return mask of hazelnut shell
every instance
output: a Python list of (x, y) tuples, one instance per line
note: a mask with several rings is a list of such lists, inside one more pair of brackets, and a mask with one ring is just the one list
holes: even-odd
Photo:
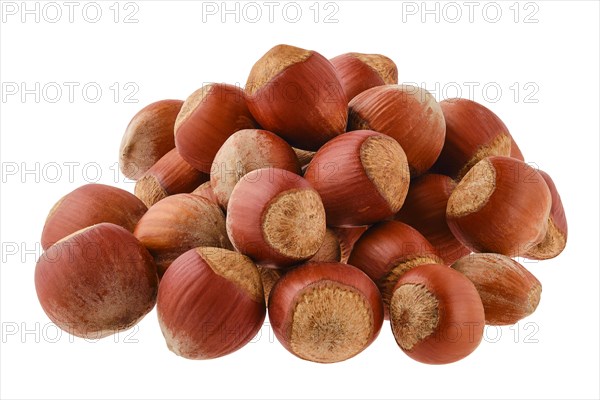
[(124, 175), (131, 179), (137, 180), (163, 156), (175, 147), (174, 136), (174, 126), (176, 118), (183, 104), (182, 100), (162, 100), (150, 104), (139, 111), (132, 119), (128, 125), (122, 139), (119, 152), (119, 164)]
[(291, 145), (300, 149), (315, 151), (329, 140), (345, 131), (347, 122), (347, 102), (345, 94), (332, 64), (317, 52), (286, 45), (279, 45), (272, 48), (254, 64), (248, 78), (245, 89), (248, 100), (248, 107), (258, 123), (265, 129), (277, 133)]
[(425, 90), (415, 86), (405, 85), (385, 85), (371, 88), (359, 94), (349, 102), (348, 131), (355, 130), (367, 129), (376, 131), (396, 139), (402, 147), (406, 155), (412, 176), (417, 176), (423, 174), (435, 163), (444, 145), (445, 131), (445, 122), (441, 107), (432, 95)]
[(58, 327), (78, 337), (98, 339), (130, 328), (143, 318), (154, 306), (158, 289), (158, 280), (156, 267), (151, 256), (141, 243), (126, 229), (110, 223), (101, 223), (80, 230), (64, 238), (47, 249), (38, 261), (35, 270), (35, 286), (39, 301), (46, 314)]
[(104, 222), (112, 223), (123, 227), (132, 232), (139, 219), (147, 212), (147, 207), (134, 195), (122, 189), (101, 184), (87, 184), (74, 190), (60, 199), (53, 207), (47, 216), (41, 237), (42, 248), (45, 250), (59, 240), (81, 229)]
[(418, 266), (404, 274), (397, 283), (393, 291), (390, 308), (390, 320), (393, 333), (400, 348), (409, 356), (418, 361), (429, 364), (445, 364), (457, 361), (471, 354), (481, 342), (485, 325), (484, 309), (478, 293), (472, 282), (460, 273), (444, 265), (431, 264)]
[(271, 292), (269, 304), (269, 319), (276, 337), (285, 348), (293, 354), (306, 360), (323, 363), (339, 362), (354, 356), (370, 345), (378, 335), (383, 321), (383, 310), (380, 293), (374, 283), (361, 271), (349, 265), (338, 263), (307, 263), (287, 272), (277, 282)]
[(447, 208), (447, 222), (455, 237), (467, 247), (476, 252), (492, 252), (512, 257), (526, 254), (529, 249), (542, 241), (546, 233), (551, 204), (551, 194), (543, 178), (535, 169), (521, 161), (508, 157), (489, 157), (482, 160), (473, 167), (458, 184), (449, 198)]
[(191, 194), (177, 194), (166, 198), (154, 204), (140, 220), (135, 229), (134, 234), (153, 256), (158, 267), (159, 275), (162, 276), (172, 262), (183, 253), (191, 249), (201, 246), (233, 249), (228, 238), (225, 227), (225, 217), (223, 212), (217, 205), (203, 197)]
[(176, 259), (161, 280), (158, 296), (157, 313), (161, 329), (170, 350), (180, 356), (191, 359), (212, 359), (232, 353), (247, 344), (259, 331), (265, 318), (266, 312), (260, 275), (256, 267), (249, 258), (238, 253), (220, 248), (200, 247), (186, 252)]
[(511, 325), (532, 314), (538, 306), (542, 289), (541, 284), (535, 277), (520, 264), (506, 256), (490, 253), (479, 253), (466, 256), (453, 263), (451, 267), (466, 276), (475, 286), (481, 298), (485, 312), (486, 325)]
[(305, 172), (304, 177), (320, 194), (326, 210), (328, 225), (336, 227), (368, 225), (393, 216), (401, 207), (407, 192), (410, 180), (408, 165), (403, 149), (396, 141), (385, 135), (372, 131), (363, 130), (346, 133), (328, 142), (317, 152)]

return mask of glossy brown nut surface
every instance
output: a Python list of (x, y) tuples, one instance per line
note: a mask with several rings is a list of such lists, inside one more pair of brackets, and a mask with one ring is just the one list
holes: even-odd
[(176, 194), (168, 197), (156, 203), (148, 211), (140, 220), (133, 233), (140, 241), (148, 249), (155, 259), (158, 269), (159, 275), (162, 276), (172, 262), (183, 253), (189, 250), (200, 246), (232, 249), (232, 245), (227, 236), (225, 225), (225, 216), (219, 206), (203, 197), (191, 194)]
[(260, 275), (256, 267), (249, 258), (235, 252), (219, 248), (201, 247), (188, 251), (176, 259), (162, 278), (158, 295), (157, 312), (161, 329), (170, 350), (180, 356), (191, 359), (212, 359), (232, 353), (247, 344), (258, 332), (264, 320), (266, 312)]
[(42, 248), (45, 250), (59, 240), (81, 229), (104, 222), (112, 223), (123, 227), (132, 232), (139, 219), (146, 213), (147, 207), (134, 195), (122, 189), (101, 184), (88, 184), (74, 190), (60, 199), (49, 212), (42, 232), (41, 239)]
[(119, 164), (124, 175), (131, 179), (137, 180), (163, 156), (175, 147), (174, 136), (174, 127), (176, 118), (183, 104), (182, 100), (162, 100), (147, 105), (134, 116), (128, 125), (122, 139), (119, 152)]
[(245, 89), (248, 100), (248, 107), (258, 123), (265, 129), (278, 134), (294, 147), (305, 150), (317, 150), (329, 140), (345, 131), (347, 123), (347, 103), (345, 94), (332, 64), (317, 52), (286, 45), (279, 45), (272, 48), (254, 64), (248, 78)]
[(380, 294), (374, 283), (361, 271), (354, 267), (339, 263), (307, 263), (288, 272), (278, 280), (271, 292), (269, 303), (269, 319), (277, 338), (284, 347), (293, 354), (306, 360), (323, 363), (339, 362), (352, 357), (361, 352), (373, 342), (378, 335), (383, 322), (383, 308)]
[[(497, 115), (483, 105), (467, 99), (454, 98), (439, 102), (446, 122), (446, 136), (443, 149), (434, 167), (435, 170), (443, 174), (459, 180), (467, 173), (469, 169), (482, 159), (491, 156), (510, 156), (513, 140), (507, 128)], [(515, 142), (515, 153), (518, 149)]]
[(306, 260), (314, 256), (322, 245), (326, 230), (325, 219), (325, 211), (320, 197), (307, 180), (291, 172), (275, 168), (265, 168), (252, 171), (244, 176), (236, 185), (231, 195), (228, 208), (226, 223), (228, 235), (236, 249), (252, 258), (257, 264), (274, 268), (285, 268)]
[(156, 267), (151, 256), (143, 246), (130, 232), (119, 226), (109, 223), (101, 223), (78, 231), (51, 246), (38, 260), (35, 270), (35, 287), (41, 305), (48, 317), (59, 327), (70, 334), (85, 338), (98, 339), (130, 328), (152, 309), (155, 303), (158, 287), (158, 279)]
[(446, 210), (448, 200), (452, 191), (456, 186), (456, 182), (447, 176), (438, 174), (426, 174), (412, 181), (403, 206), (394, 218), (411, 226), (419, 231), (433, 246), (438, 254), (446, 264), (450, 264), (471, 251), (454, 237), (446, 221)]
[(348, 102), (358, 94), (372, 87), (379, 86), (386, 84), (398, 84), (398, 71), (394, 62), (387, 57), (379, 54), (366, 54), (353, 52), (342, 54), (331, 59), (330, 61), (335, 68), (347, 98)]
[(243, 90), (236, 86), (222, 83), (210, 83), (192, 93), (185, 101), (175, 123), (175, 142), (180, 155), (193, 167), (205, 173), (210, 173), (214, 157), (227, 138), (238, 130), (256, 128), (257, 124), (249, 111)]
[(447, 222), (455, 237), (473, 251), (498, 253), (512, 257), (526, 254), (529, 249), (539, 243), (544, 237), (547, 229), (551, 203), (551, 194), (542, 176), (530, 166), (516, 159), (508, 157), (488, 157), (476, 164), (458, 184), (448, 200), (447, 211)]
[(392, 216), (400, 209), (406, 196), (410, 180), (409, 171), (405, 153), (400, 145), (390, 137), (376, 132), (363, 130), (349, 132), (327, 142), (316, 154), (305, 172), (304, 177), (319, 192), (326, 210), (328, 224), (335, 227), (368, 225)]
[(429, 264), (417, 267), (407, 272), (400, 278), (393, 291), (390, 307), (390, 320), (393, 334), (400, 348), (410, 357), (421, 362), (431, 364), (445, 364), (457, 361), (471, 354), (478, 346), (482, 340), (485, 324), (484, 309), (478, 293), (472, 282), (460, 273), (444, 265)]
[(520, 264), (506, 256), (490, 253), (480, 253), (466, 256), (455, 262), (451, 267), (465, 275), (476, 287), (483, 303), (485, 313), (486, 325), (511, 325), (532, 314), (538, 306), (542, 289), (540, 282)]
[(417, 176), (422, 174), (430, 168), (438, 158), (444, 144), (445, 132), (445, 122), (441, 107), (430, 93), (423, 89), (408, 85), (386, 85), (374, 87), (363, 92), (352, 99), (349, 104), (348, 130), (370, 129), (392, 137), (400, 143), (406, 155), (412, 176)]
[(164, 198), (174, 194), (185, 193), (189, 193), (203, 183), (209, 180), (209, 175), (201, 172), (191, 166), (181, 157), (176, 149), (172, 149), (155, 164), (136, 182), (135, 191), (135, 195), (142, 200), (148, 208)]

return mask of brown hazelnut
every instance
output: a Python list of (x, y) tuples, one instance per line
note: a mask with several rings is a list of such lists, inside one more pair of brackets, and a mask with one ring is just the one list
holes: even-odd
[(447, 206), (447, 222), (455, 237), (467, 247), (476, 252), (492, 252), (512, 257), (526, 254), (528, 250), (543, 240), (546, 233), (551, 205), (551, 193), (542, 176), (530, 166), (514, 158), (506, 157), (489, 157), (482, 160), (470, 169), (451, 194)]
[(163, 156), (175, 147), (174, 136), (174, 126), (176, 118), (183, 104), (182, 100), (162, 100), (147, 105), (134, 116), (128, 125), (121, 142), (119, 154), (119, 164), (124, 175), (131, 179), (137, 180)]
[(189, 250), (176, 259), (162, 278), (158, 295), (157, 312), (161, 329), (169, 349), (178, 355), (190, 359), (212, 359), (232, 353), (247, 344), (258, 332), (264, 320), (266, 312), (260, 275), (256, 267), (249, 258), (241, 254), (220, 248), (202, 247)]
[(45, 250), (53, 244), (68, 235), (87, 227), (104, 222), (112, 223), (123, 227), (132, 232), (138, 221), (147, 210), (146, 206), (134, 195), (122, 189), (101, 184), (88, 184), (76, 189), (63, 197), (53, 206), (48, 215), (42, 233), (41, 240), (42, 248)]
[(279, 45), (272, 48), (254, 64), (248, 78), (245, 89), (248, 100), (248, 107), (258, 123), (265, 129), (278, 134), (292, 146), (305, 150), (316, 150), (329, 140), (345, 131), (347, 122), (347, 103), (345, 94), (332, 64), (317, 52), (286, 45)]
[(210, 176), (197, 170), (190, 165), (181, 157), (176, 149), (172, 149), (155, 164), (136, 182), (135, 189), (135, 195), (142, 200), (147, 207), (150, 207), (157, 202), (170, 195), (182, 193), (188, 193), (194, 190), (200, 184), (209, 180)]
[(372, 87), (379, 86), (386, 84), (398, 84), (398, 71), (395, 63), (387, 57), (379, 54), (354, 53), (346, 53), (335, 57), (330, 60), (335, 68), (346, 95), (348, 102), (358, 94)]
[(379, 334), (383, 320), (383, 310), (380, 293), (374, 283), (361, 271), (354, 267), (339, 263), (307, 263), (288, 272), (279, 279), (271, 291), (269, 306), (269, 319), (276, 337), (285, 348), (293, 354), (305, 360), (323, 363), (339, 362), (355, 356), (371, 344)]
[(60, 328), (78, 337), (98, 339), (130, 328), (143, 318), (154, 306), (158, 289), (158, 279), (155, 265), (151, 256), (141, 243), (126, 229), (111, 223), (101, 223), (80, 230), (60, 240), (47, 249), (38, 261), (35, 270), (35, 286), (39, 301), (48, 317)]
[(304, 177), (320, 193), (327, 215), (327, 224), (335, 227), (368, 225), (392, 216), (399, 210), (403, 203), (408, 189), (410, 178), (406, 156), (401, 146), (391, 137), (372, 131), (352, 131), (331, 140), (318, 151), (305, 172)]
[(291, 172), (275, 168), (265, 168), (249, 172), (236, 185), (231, 195), (227, 212), (226, 226), (229, 237), (237, 250), (251, 257), (257, 264), (277, 268), (285, 268), (306, 260), (314, 256), (320, 248), (324, 240), (326, 228), (325, 221), (325, 211), (319, 195), (305, 179)]
[(175, 123), (175, 142), (180, 155), (193, 167), (204, 173), (210, 173), (214, 157), (219, 149), (227, 139), (231, 135), (238, 130), (256, 128), (257, 125), (248, 109), (245, 96), (243, 90), (236, 86), (220, 83), (210, 83), (192, 93), (185, 101)]
[(542, 289), (539, 281), (528, 271), (522, 265), (506, 256), (490, 253), (479, 253), (466, 256), (455, 262), (451, 267), (463, 274), (474, 284), (481, 298), (485, 312), (486, 325), (511, 325), (532, 314), (538, 306)]
[(215, 156), (210, 177), (212, 189), (221, 206), (226, 210), (233, 189), (239, 180), (250, 171), (258, 169), (272, 167), (286, 170), (299, 175), (301, 171), (298, 159), (293, 150), (283, 139), (268, 131), (255, 129), (245, 129), (235, 133), (227, 139)]
[(233, 249), (228, 238), (225, 227), (225, 217), (219, 206), (203, 197), (190, 194), (176, 194), (168, 197), (154, 204), (140, 220), (134, 230), (134, 234), (140, 241), (148, 249), (155, 259), (158, 269), (159, 275), (162, 276), (172, 262), (184, 252), (199, 246), (214, 247)]
[(462, 274), (444, 265), (429, 264), (416, 267), (404, 274), (398, 281), (393, 290), (390, 303), (390, 319), (392, 331), (399, 346), (409, 357), (421, 362), (431, 364), (445, 364), (455, 362), (471, 354), (479, 345), (482, 339), (485, 325), (484, 310), (481, 299), (473, 283)]
[(395, 139), (400, 143), (406, 155), (412, 176), (417, 176), (427, 171), (434, 163), (438, 157), (444, 144), (445, 132), (445, 124), (442, 109), (433, 96), (425, 90), (415, 86), (405, 85), (385, 85), (371, 88), (361, 93), (352, 99), (349, 104), (348, 130), (354, 130), (367, 129), (379, 132)]

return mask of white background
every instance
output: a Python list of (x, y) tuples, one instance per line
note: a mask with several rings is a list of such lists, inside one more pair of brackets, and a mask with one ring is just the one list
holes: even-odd
[[(599, 398), (599, 261), (598, 257), (599, 11), (598, 2), (526, 2), (468, 3), (338, 1), (316, 5), (320, 12), (316, 19), (314, 2), (297, 2), (303, 15), (294, 23), (296, 7), (279, 1), (269, 22), (269, 5), (259, 1), (250, 8), (239, 2), (238, 14), (222, 15), (222, 3), (141, 1), (129, 3), (97, 2), (102, 14), (94, 24), (96, 5), (77, 1), (71, 17), (65, 3), (27, 2), (27, 8), (40, 11), (24, 15), (22, 2), (3, 2), (0, 35), (2, 192), (1, 197), (1, 398), (214, 398), (218, 397), (423, 398)], [(560, 190), (570, 224), (569, 246), (559, 258), (541, 263), (524, 264), (543, 282), (542, 302), (534, 315), (513, 327), (487, 330), (485, 340), (472, 356), (448, 366), (428, 366), (409, 359), (397, 347), (386, 322), (376, 343), (352, 360), (332, 365), (320, 365), (295, 358), (273, 339), (267, 322), (258, 339), (233, 355), (210, 361), (187, 361), (167, 351), (153, 310), (135, 329), (94, 343), (59, 333), (44, 314), (34, 293), (33, 272), (40, 249), (38, 242), (46, 214), (58, 197), (87, 182), (97, 181), (133, 190), (133, 183), (115, 174), (120, 138), (129, 120), (140, 107), (162, 98), (184, 98), (207, 81), (244, 83), (253, 62), (278, 42), (317, 50), (327, 57), (350, 51), (382, 53), (397, 61), (401, 81), (422, 83), (439, 98), (461, 94), (486, 104), (504, 120), (528, 159), (551, 174)], [(263, 19), (254, 22), (258, 5)], [(57, 100), (57, 86), (63, 91)], [(334, 11), (329, 23), (323, 21)], [(22, 89), (32, 90), (23, 97)]]

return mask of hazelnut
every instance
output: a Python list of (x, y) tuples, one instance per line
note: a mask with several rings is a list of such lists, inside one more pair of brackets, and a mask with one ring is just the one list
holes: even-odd
[(362, 270), (376, 283), (381, 292), (386, 312), (388, 307), (394, 286), (400, 277), (409, 270), (423, 264), (430, 264), (443, 263), (442, 259), (438, 256), (434, 247), (415, 229), (403, 223), (396, 221), (388, 221), (374, 225), (362, 234), (354, 246), (349, 258), (348, 263)]
[(140, 220), (134, 230), (134, 234), (153, 256), (158, 267), (159, 276), (162, 276), (172, 262), (184, 252), (199, 246), (214, 247), (233, 249), (228, 238), (225, 227), (225, 217), (222, 211), (217, 205), (203, 197), (190, 194), (177, 194), (166, 198), (154, 204)]
[(294, 151), (299, 161), (300, 165), (303, 169), (308, 166), (308, 165), (311, 161), (316, 153), (316, 152), (312, 151), (297, 149), (298, 148), (293, 148)]
[(215, 156), (210, 178), (213, 191), (221, 206), (226, 209), (233, 189), (237, 182), (250, 171), (258, 169), (272, 167), (286, 170), (299, 175), (301, 171), (298, 159), (293, 150), (284, 140), (269, 131), (254, 129), (239, 130), (228, 138)]
[(355, 356), (371, 344), (379, 334), (383, 320), (383, 310), (380, 293), (375, 285), (365, 274), (355, 267), (339, 263), (307, 263), (288, 272), (280, 278), (271, 291), (269, 305), (269, 319), (276, 337), (285, 348), (293, 354), (305, 360), (323, 363), (339, 362)]
[(197, 195), (205, 198), (218, 205), (218, 200), (213, 191), (210, 181), (208, 181), (203, 183), (195, 189), (193, 190), (191, 194)]
[(551, 207), (546, 232), (542, 241), (528, 250), (524, 256), (531, 259), (542, 260), (553, 258), (557, 256), (563, 251), (566, 246), (568, 231), (567, 221), (561, 198), (557, 189), (551, 177), (545, 171), (538, 171), (546, 183), (551, 193)]
[(446, 264), (450, 264), (471, 251), (454, 237), (446, 221), (446, 213), (447, 203), (451, 193), (456, 186), (456, 182), (447, 176), (436, 174), (425, 174), (412, 181), (409, 188), (408, 193), (403, 206), (394, 218), (411, 226), (419, 231), (433, 246), (438, 254)]
[(325, 212), (319, 195), (305, 179), (291, 172), (275, 168), (265, 168), (249, 172), (235, 186), (230, 198), (226, 221), (227, 232), (231, 241), (237, 250), (249, 256), (258, 264), (275, 268), (285, 268), (306, 260), (314, 256), (322, 245), (325, 235)]
[(78, 337), (98, 339), (130, 328), (152, 309), (155, 303), (158, 287), (158, 279), (155, 265), (150, 254), (132, 234), (122, 227), (109, 223), (101, 223), (80, 230), (60, 240), (47, 249), (38, 261), (35, 270), (35, 287), (41, 305), (48, 317), (60, 328)]
[(305, 150), (316, 150), (332, 138), (344, 132), (347, 124), (347, 103), (345, 94), (332, 64), (317, 52), (286, 45), (279, 45), (272, 48), (254, 64), (248, 78), (245, 89), (248, 100), (248, 106), (256, 121), (265, 129), (278, 134), (292, 146)]
[(146, 206), (134, 195), (122, 189), (101, 184), (88, 184), (76, 189), (63, 197), (53, 206), (48, 215), (42, 232), (41, 241), (42, 247), (45, 251), (53, 244), (68, 235), (87, 227), (104, 222), (112, 223), (123, 227), (129, 231), (133, 230), (138, 221), (147, 210)]
[(136, 183), (134, 192), (136, 196), (142, 200), (147, 207), (150, 207), (160, 200), (171, 195), (181, 193), (188, 193), (194, 190), (200, 184), (209, 180), (210, 176), (197, 170), (190, 165), (179, 155), (178, 151), (174, 148), (165, 155), (144, 174)]
[(529, 249), (542, 241), (546, 232), (551, 204), (551, 194), (542, 176), (530, 166), (514, 158), (506, 157), (489, 157), (482, 160), (470, 169), (451, 194), (447, 206), (447, 222), (454, 236), (470, 249), (476, 252), (490, 252), (502, 254), (512, 257), (526, 254)]
[(169, 349), (177, 355), (190, 359), (212, 359), (232, 353), (247, 344), (258, 332), (264, 320), (266, 312), (260, 275), (256, 267), (248, 257), (235, 252), (219, 248), (199, 247), (186, 252), (176, 259), (162, 278), (158, 293), (157, 312), (160, 326)]
[(339, 239), (340, 246), (341, 252), (341, 263), (347, 263), (352, 250), (356, 242), (360, 237), (370, 226), (359, 226), (357, 227), (346, 227), (330, 228), (335, 232)]
[[(436, 171), (459, 180), (478, 162), (484, 158), (491, 156), (510, 156), (513, 141), (508, 129), (496, 114), (482, 105), (471, 100), (459, 98), (453, 98), (440, 102), (446, 124), (446, 137), (442, 151), (434, 167)], [(515, 152), (517, 147), (515, 142)]]
[(393, 334), (400, 348), (410, 357), (421, 362), (431, 364), (445, 364), (457, 361), (471, 354), (480, 344), (483, 334), (485, 322), (483, 305), (478, 293), (472, 282), (460, 273), (444, 265), (429, 264), (416, 267), (404, 274), (399, 280), (393, 290), (390, 303), (390, 321)]
[(256, 128), (257, 125), (248, 109), (245, 96), (243, 90), (236, 86), (220, 83), (210, 83), (192, 93), (185, 101), (175, 123), (175, 143), (180, 154), (189, 164), (200, 171), (209, 174), (211, 170), (214, 157), (227, 138), (238, 130)]
[(505, 256), (491, 253), (480, 253), (466, 256), (455, 262), (451, 267), (466, 276), (475, 286), (481, 298), (485, 312), (485, 323), (491, 325), (511, 325), (532, 314), (538, 306), (542, 289), (539, 281), (519, 263)]
[(122, 139), (119, 152), (119, 164), (124, 175), (130, 179), (137, 180), (163, 156), (175, 147), (174, 136), (174, 126), (176, 118), (183, 104), (182, 100), (162, 100), (147, 105), (134, 116), (128, 125)]
[(347, 98), (348, 102), (358, 94), (372, 87), (379, 86), (386, 84), (398, 84), (398, 71), (395, 63), (386, 56), (378, 54), (354, 53), (346, 53), (335, 57), (330, 60), (332, 64), (335, 68)]
[(323, 241), (321, 246), (317, 252), (313, 257), (308, 260), (308, 262), (340, 262), (342, 254), (341, 251), (341, 241), (337, 234), (330, 228), (327, 228)]
[(370, 129), (392, 137), (400, 143), (406, 155), (412, 176), (417, 176), (427, 171), (434, 163), (438, 157), (444, 144), (445, 130), (444, 116), (441, 108), (433, 96), (425, 90), (418, 87), (407, 85), (386, 85), (371, 88), (359, 94), (349, 102), (349, 113), (348, 130)]
[(318, 151), (305, 172), (304, 178), (311, 183), (321, 196), (327, 215), (327, 224), (335, 227), (368, 225), (392, 216), (399, 210), (403, 203), (408, 189), (410, 177), (406, 156), (401, 146), (390, 137), (371, 131), (352, 131), (331, 140)]
[(270, 295), (270, 293), (273, 287), (283, 274), (285, 272), (282, 270), (257, 266), (261, 276), (261, 280), (263, 287), (265, 302), (268, 306), (268, 302)]

